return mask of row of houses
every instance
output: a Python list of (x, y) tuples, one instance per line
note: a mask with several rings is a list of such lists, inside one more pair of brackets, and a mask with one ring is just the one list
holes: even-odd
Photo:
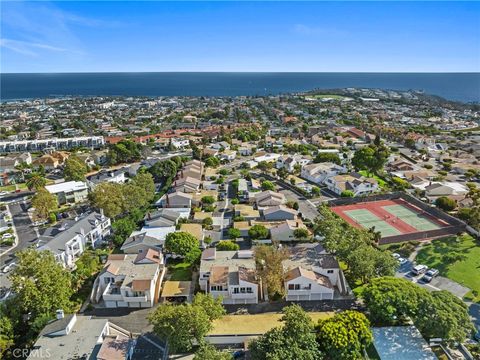
[(374, 193), (379, 190), (378, 182), (374, 178), (366, 177), (358, 173), (354, 172), (347, 174), (347, 169), (345, 166), (336, 164), (334, 163), (327, 162), (321, 163), (310, 164), (302, 167), (301, 172), (301, 177), (316, 184), (326, 186), (331, 191), (340, 196), (345, 191), (351, 191), (354, 196), (362, 196)]
[[(199, 275), (199, 288), (209, 293), (215, 298), (221, 297), (224, 304), (254, 304), (266, 300), (266, 284), (262, 284), (256, 268), (261, 265), (256, 264), (252, 250), (226, 251), (218, 251), (214, 248), (207, 248), (202, 254)], [(319, 244), (300, 244), (288, 249), (288, 258), (283, 261), (285, 297), (287, 301), (333, 300), (335, 296), (347, 295), (349, 291), (347, 283), (338, 263), (333, 255), (327, 254)]]

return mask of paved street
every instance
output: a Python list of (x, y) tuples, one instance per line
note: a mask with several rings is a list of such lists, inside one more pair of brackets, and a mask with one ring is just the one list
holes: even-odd
[(298, 195), (292, 191), (288, 189), (283, 188), (278, 191), (284, 194), (288, 201), (294, 201), (298, 202), (299, 206), (299, 212), (302, 214), (303, 218), (311, 219), (313, 221), (317, 216), (318, 218), (319, 213), (315, 205), (310, 201), (304, 197)]
[(15, 257), (15, 253), (32, 245), (34, 245), (37, 237), (27, 212), (27, 203), (23, 202), (17, 202), (9, 205), (9, 207), (18, 238), (18, 244), (15, 248), (11, 249), (8, 253), (2, 256), (0, 260), (0, 268), (3, 268), (7, 264), (11, 263)]

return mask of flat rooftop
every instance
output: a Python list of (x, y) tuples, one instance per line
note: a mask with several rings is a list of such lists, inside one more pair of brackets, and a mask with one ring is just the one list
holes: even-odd
[(401, 326), (395, 327), (380, 327), (372, 329), (374, 340), (374, 345), (381, 360), (437, 360), (437, 358), (420, 333), (418, 329), (414, 326)]

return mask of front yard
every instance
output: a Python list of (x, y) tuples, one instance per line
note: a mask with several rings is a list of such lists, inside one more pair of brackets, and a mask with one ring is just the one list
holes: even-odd
[(375, 179), (378, 183), (379, 187), (383, 189), (383, 188), (388, 187), (388, 186), (385, 180), (374, 174), (371, 174), (369, 173), (365, 170), (360, 170), (362, 171), (358, 171), (358, 173), (365, 177), (371, 177)]
[(440, 274), (465, 286), (472, 290), (466, 297), (480, 302), (480, 243), (467, 233), (459, 237), (452, 237), (444, 239), (434, 240), (429, 244), (422, 247), (416, 258), (417, 264), (424, 264), (439, 270)]

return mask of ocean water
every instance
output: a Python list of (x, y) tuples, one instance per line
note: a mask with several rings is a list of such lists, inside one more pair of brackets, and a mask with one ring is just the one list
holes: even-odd
[(72, 73), (0, 74), (0, 97), (2, 101), (17, 99), (25, 99), (75, 95), (88, 96), (122, 95), (127, 96), (219, 96), (264, 95), (306, 91), (314, 89), (328, 89), (352, 87), (391, 89), (398, 90), (422, 90), (426, 93), (442, 96), (447, 99), (465, 102), (480, 102), (480, 73), (193, 73)]

